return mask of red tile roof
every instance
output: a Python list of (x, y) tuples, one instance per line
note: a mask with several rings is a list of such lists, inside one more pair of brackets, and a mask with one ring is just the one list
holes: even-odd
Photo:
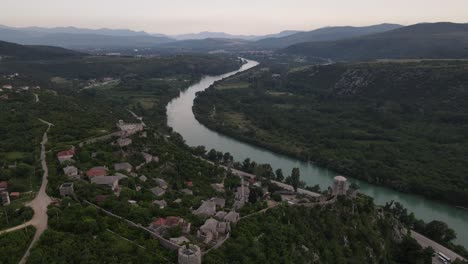
[(99, 168), (92, 168), (87, 171), (86, 174), (88, 177), (105, 176), (106, 176), (107, 172), (108, 171), (104, 168), (97, 167)]
[(182, 224), (183, 220), (181, 218), (173, 216), (170, 216), (166, 218), (158, 218), (153, 221), (153, 225), (156, 226), (161, 226), (172, 227)]
[(71, 149), (69, 150), (67, 150), (61, 151), (57, 153), (57, 157), (72, 156), (75, 154), (75, 150)]
[(4, 181), (0, 181), (0, 188), (8, 188), (8, 182)]
[(158, 218), (153, 221), (153, 225), (158, 226), (164, 226), (166, 222), (166, 219), (162, 218)]
[(10, 197), (19, 197), (20, 195), (20, 193), (18, 192), (12, 192), (8, 195), (10, 195)]
[(179, 225), (181, 219), (178, 217), (171, 216), (166, 218), (166, 226), (171, 227)]
[(193, 182), (192, 181), (189, 181), (185, 182), (186, 185), (190, 187), (194, 186), (193, 185)]

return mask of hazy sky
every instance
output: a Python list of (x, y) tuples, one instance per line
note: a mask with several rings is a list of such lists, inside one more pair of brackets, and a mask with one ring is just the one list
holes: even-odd
[(386, 22), (390, 23), (411, 24), (422, 22), (447, 21), (468, 23), (468, 0), (279, 0), (152, 0), (0, 0), (0, 24), (11, 26), (40, 26), (44, 27), (71, 26), (94, 28), (126, 28), (154, 33), (173, 34), (204, 31), (221, 31), (237, 34), (260, 34), (277, 32), (285, 29), (308, 30), (324, 26), (345, 25), (361, 26)]

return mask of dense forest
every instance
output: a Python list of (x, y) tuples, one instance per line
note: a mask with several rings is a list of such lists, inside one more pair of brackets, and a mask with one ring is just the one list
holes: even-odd
[(466, 73), (468, 65), (465, 61), (383, 61), (379, 62), (298, 67), (261, 66), (216, 84), (197, 97), (194, 109), (197, 119), (211, 128), (252, 143), (305, 160), (310, 160), (343, 174), (377, 184), (388, 186), (401, 191), (417, 193), (432, 198), (446, 201), (455, 205), (468, 206), (468, 164), (466, 159), (468, 147), (467, 135), (468, 131), (468, 81)]
[(359, 197), (353, 200), (342, 199), (338, 202), (329, 206), (312, 208), (302, 207), (282, 207), (270, 210), (266, 213), (243, 220), (235, 227), (231, 238), (223, 247), (208, 254), (205, 259), (205, 263), (422, 263), (431, 263), (432, 252), (428, 249), (424, 250), (413, 240), (393, 217), (375, 208), (371, 198), (365, 197)]

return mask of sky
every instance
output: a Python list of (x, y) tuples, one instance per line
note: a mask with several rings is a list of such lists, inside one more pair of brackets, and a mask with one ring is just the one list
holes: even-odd
[(0, 0), (0, 24), (17, 27), (37, 26), (44, 27), (72, 26), (90, 28), (121, 28), (146, 31), (150, 33), (177, 34), (205, 31), (227, 32), (233, 34), (261, 34), (274, 33), (284, 30), (310, 30), (325, 26), (337, 26), (344, 25), (361, 26), (384, 23), (395, 23), (407, 25), (423, 22), (437, 22), (444, 21), (468, 23), (468, 0), (278, 0), (134, 0)]

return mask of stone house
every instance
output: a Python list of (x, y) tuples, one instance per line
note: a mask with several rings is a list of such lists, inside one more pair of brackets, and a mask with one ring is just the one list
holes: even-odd
[(207, 217), (212, 216), (216, 214), (216, 203), (212, 201), (205, 201), (200, 205), (201, 206), (192, 213), (198, 216), (202, 216)]
[(225, 235), (230, 232), (230, 224), (225, 222), (220, 222), (212, 218), (208, 219), (207, 219), (205, 223), (200, 228), (197, 233), (197, 237), (204, 241), (203, 242), (203, 243), (208, 244), (212, 241), (218, 239), (221, 235)]
[(164, 195), (165, 194), (165, 190), (159, 187), (155, 187), (151, 189), (150, 189), (153, 194), (159, 197), (160, 196)]
[(74, 187), (73, 183), (63, 183), (59, 188), (59, 190), (61, 197), (69, 196), (73, 196), (74, 194)]
[(154, 180), (157, 184), (160, 187), (164, 189), (167, 189), (168, 187), (168, 183), (163, 179), (159, 178), (155, 178)]
[(128, 146), (132, 144), (132, 140), (129, 138), (120, 138), (117, 140), (117, 144), (121, 147), (123, 147)]
[(115, 163), (114, 166), (114, 170), (117, 171), (124, 171), (129, 173), (131, 172), (133, 168), (131, 164), (127, 162), (123, 163)]
[(97, 176), (91, 178), (91, 183), (93, 183), (99, 185), (106, 186), (110, 187), (113, 191), (118, 191), (119, 177), (115, 176)]
[(78, 169), (74, 166), (67, 166), (63, 168), (64, 174), (69, 177), (75, 179), (80, 179), (79, 175), (78, 174)]
[(233, 223), (231, 224), (236, 224), (240, 219), (240, 214), (234, 211), (231, 211), (222, 219), (226, 222)]

